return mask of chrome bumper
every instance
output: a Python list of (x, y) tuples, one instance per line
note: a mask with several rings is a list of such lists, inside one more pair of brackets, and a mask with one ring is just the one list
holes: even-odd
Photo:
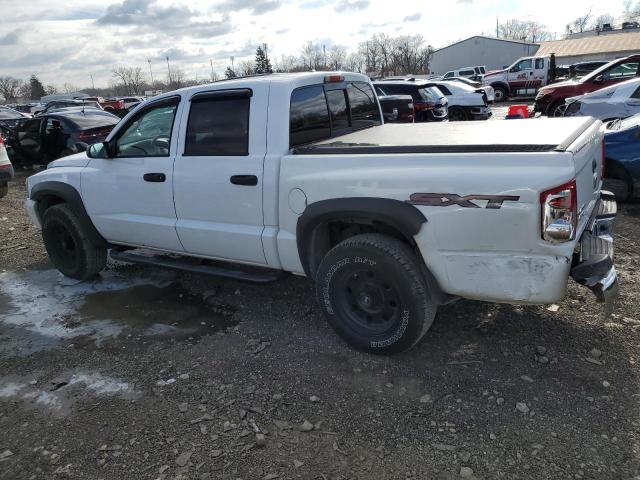
[(614, 303), (618, 293), (617, 275), (613, 261), (614, 250), (613, 241), (613, 225), (617, 212), (617, 206), (614, 195), (607, 191), (600, 191), (601, 196), (581, 238), (574, 257), (571, 272), (572, 278), (592, 290), (596, 296), (597, 301), (605, 304), (605, 315), (608, 316), (612, 312)]

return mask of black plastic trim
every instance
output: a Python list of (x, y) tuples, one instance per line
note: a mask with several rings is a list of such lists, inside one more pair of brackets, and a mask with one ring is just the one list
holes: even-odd
[(215, 90), (197, 93), (190, 97), (189, 101), (195, 101), (214, 98), (224, 98), (235, 97), (248, 98), (252, 97), (253, 93), (251, 89), (248, 88), (244, 89), (237, 89)]
[(43, 212), (40, 202), (49, 195), (61, 198), (72, 210), (77, 215), (79, 220), (85, 229), (92, 242), (99, 246), (107, 247), (108, 243), (99, 233), (92, 222), (85, 208), (81, 197), (78, 191), (73, 187), (65, 183), (53, 181), (47, 181), (36, 184), (31, 190), (30, 199), (38, 203), (38, 214), (42, 220)]
[(355, 219), (366, 219), (389, 225), (401, 233), (407, 239), (413, 242), (413, 237), (419, 232), (423, 224), (428, 221), (420, 210), (414, 206), (398, 200), (381, 198), (352, 197), (350, 198), (339, 198), (320, 201), (308, 205), (298, 220), (296, 233), (298, 250), (301, 262), (307, 276), (313, 278), (322, 258), (317, 254), (318, 228), (331, 221), (347, 221)]
[(443, 153), (484, 153), (507, 152), (542, 152), (555, 151), (559, 150), (559, 146), (554, 144), (542, 145), (524, 145), (520, 144), (512, 145), (507, 144), (491, 145), (460, 145), (456, 146), (448, 145), (383, 145), (361, 144), (352, 144), (340, 142), (318, 145), (312, 144), (297, 147), (292, 150), (293, 154), (315, 155), (338, 154), (348, 155), (365, 154), (398, 154)]

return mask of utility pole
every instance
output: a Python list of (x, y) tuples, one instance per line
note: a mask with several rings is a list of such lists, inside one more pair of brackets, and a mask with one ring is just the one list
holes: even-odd
[(151, 86), (153, 90), (153, 88), (154, 83), (152, 70), (151, 63), (151, 59), (148, 59), (149, 68), (151, 81)]
[(95, 90), (95, 88), (94, 79), (92, 74), (90, 74), (91, 81), (92, 85), (92, 89)]
[(171, 73), (170, 69), (169, 58), (170, 57), (166, 56), (166, 59), (168, 71), (168, 78), (170, 85), (172, 82)]
[(211, 73), (211, 82), (214, 82), (214, 72), (212, 59), (210, 59)]
[(235, 74), (234, 60), (234, 56), (230, 56), (230, 58), (232, 66), (232, 70)]
[(327, 66), (326, 47), (323, 43), (322, 49), (323, 47), (323, 62), (326, 69)]
[(499, 38), (499, 24), (498, 17), (496, 17), (496, 38)]

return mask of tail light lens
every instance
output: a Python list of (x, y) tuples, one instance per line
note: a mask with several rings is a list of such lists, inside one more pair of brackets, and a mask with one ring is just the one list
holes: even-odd
[(0, 134), (0, 145), (4, 145), (4, 138), (2, 134)]
[(542, 213), (542, 238), (547, 241), (554, 243), (562, 243), (570, 241), (575, 238), (577, 227), (577, 194), (576, 183), (575, 179), (569, 182), (541, 193), (540, 198)]
[(97, 130), (92, 130), (82, 131), (78, 134), (78, 138), (83, 141), (93, 140), (97, 137), (105, 137), (111, 132), (112, 128), (111, 127), (103, 129)]

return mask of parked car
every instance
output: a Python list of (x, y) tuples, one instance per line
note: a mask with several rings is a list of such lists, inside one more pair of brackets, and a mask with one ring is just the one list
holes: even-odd
[(569, 98), (565, 101), (567, 106), (565, 111), (564, 116), (591, 116), (599, 119), (605, 121), (621, 118), (625, 118), (635, 114), (640, 113), (640, 76), (590, 93), (575, 97)]
[[(288, 272), (307, 276), (315, 285), (320, 310), (335, 330), (355, 348), (388, 355), (416, 346), (434, 321), (438, 306), (460, 298), (521, 304), (556, 304), (565, 294), (569, 276), (593, 290), (609, 309), (616, 285), (611, 228), (617, 211), (611, 195), (601, 192), (602, 152), (601, 122), (591, 118), (545, 119), (527, 122), (492, 122), (383, 125), (378, 101), (367, 75), (338, 72), (307, 72), (233, 79), (176, 90), (151, 99), (112, 131), (107, 139), (84, 152), (62, 159), (28, 179), (26, 206), (30, 216), (42, 229), (43, 241), (52, 263), (66, 276), (89, 281), (106, 266), (108, 252), (119, 261), (161, 266), (261, 283), (277, 280)], [(136, 247), (151, 248), (158, 253), (136, 252)], [(243, 269), (245, 264), (264, 268)]]
[(18, 104), (13, 107), (16, 110), (22, 113), (28, 114), (29, 116), (33, 116), (34, 110), (38, 107), (40, 107), (40, 104), (35, 103), (31, 103), (29, 104)]
[(605, 128), (605, 155), (606, 159), (605, 180), (605, 188), (615, 193), (617, 199), (623, 201), (640, 197), (640, 113), (625, 119), (620, 119), (608, 122)]
[(131, 110), (140, 103), (144, 101), (144, 98), (140, 97), (124, 97), (119, 100), (122, 100), (124, 107), (127, 111)]
[(0, 106), (0, 125), (10, 128), (16, 127), (17, 123), (27, 118), (31, 118), (31, 115), (25, 114), (8, 107)]
[(50, 113), (52, 113), (58, 110), (71, 107), (90, 107), (96, 109), (103, 110), (99, 103), (95, 101), (89, 101), (72, 99), (70, 100), (55, 100), (50, 102), (40, 111), (35, 115), (40, 116)]
[(455, 77), (448, 80), (450, 81), (459, 82), (467, 85), (475, 89), (476, 93), (479, 90), (484, 91), (487, 96), (488, 103), (494, 103), (495, 99), (495, 92), (492, 86), (483, 86), (480, 81), (475, 81), (469, 78), (461, 77)]
[(566, 99), (598, 90), (630, 79), (640, 74), (640, 55), (634, 55), (610, 62), (578, 80), (570, 80), (541, 87), (535, 99), (535, 111), (548, 116), (562, 116), (566, 107)]
[(0, 198), (6, 196), (8, 192), (8, 182), (12, 179), (14, 174), (14, 170), (6, 149), (4, 143), (4, 138), (2, 134), (0, 134)]
[(448, 100), (439, 89), (432, 86), (428, 86), (422, 81), (402, 81), (389, 81), (375, 82), (374, 86), (378, 96), (390, 96), (407, 95), (412, 97), (415, 119), (416, 122), (436, 122), (443, 121), (448, 119)]
[(580, 62), (573, 64), (569, 66), (569, 77), (575, 77), (580, 78), (605, 65), (610, 62), (604, 61), (592, 61), (588, 62)]
[(386, 123), (414, 123), (415, 120), (413, 98), (409, 95), (380, 95), (378, 96), (385, 124)]
[(15, 129), (13, 141), (16, 163), (23, 165), (45, 165), (55, 159), (83, 151), (91, 144), (104, 140), (121, 118), (104, 111), (96, 109), (69, 108), (61, 111), (41, 115), (21, 122)]

